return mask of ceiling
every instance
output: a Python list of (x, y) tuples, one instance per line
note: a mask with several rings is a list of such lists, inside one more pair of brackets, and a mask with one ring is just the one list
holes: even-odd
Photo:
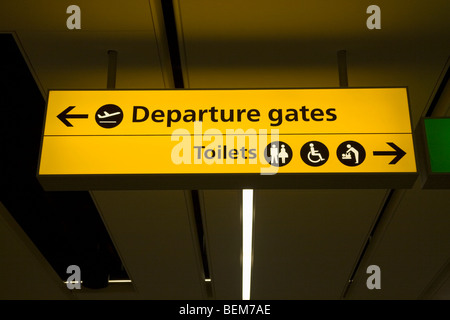
[[(118, 51), (116, 89), (187, 88), (306, 88), (339, 87), (337, 51), (346, 50), (348, 87), (378, 87), (407, 86), (414, 129), (424, 116), (450, 116), (450, 104), (447, 81), (450, 50), (449, 1), (376, 1), (381, 10), (381, 30), (369, 30), (366, 26), (368, 1), (357, 1), (231, 0), (227, 1), (187, 0), (173, 2), (150, 0), (76, 1), (81, 10), (81, 30), (68, 30), (66, 25), (68, 1), (33, 1), (18, 0), (0, 2), (0, 32), (14, 41), (19, 51), (3, 56), (2, 96), (0, 108), (12, 116), (2, 122), (6, 161), (0, 210), (0, 299), (242, 299), (242, 273), (241, 190), (128, 190), (76, 192), (45, 192), (39, 185), (35, 176), (45, 102), (49, 89), (102, 89), (107, 87), (108, 50)], [(450, 299), (450, 189), (423, 190), (419, 178), (411, 189), (255, 190), (251, 299), (301, 299)], [(128, 279), (132, 282), (112, 283), (101, 289), (68, 290), (63, 282), (66, 266), (82, 261), (90, 251), (99, 247), (108, 255), (112, 279)], [(368, 265), (378, 265), (381, 271), (381, 290), (369, 290), (366, 285)], [(26, 125), (15, 120), (23, 109), (35, 116)], [(27, 72), (29, 90), (22, 93)], [(26, 71), (19, 71), (22, 62)]]

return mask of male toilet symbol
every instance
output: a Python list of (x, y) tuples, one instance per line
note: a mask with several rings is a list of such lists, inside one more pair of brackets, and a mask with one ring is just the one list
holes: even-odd
[(276, 145), (274, 144), (273, 143), (270, 149), (270, 160), (271, 158), (270, 163), (273, 164), (278, 163), (278, 149)]
[(267, 162), (273, 166), (277, 166), (280, 167), (286, 165), (291, 161), (292, 157), (292, 150), (288, 144), (284, 142), (280, 141), (275, 141), (270, 144), (266, 147), (265, 156)]

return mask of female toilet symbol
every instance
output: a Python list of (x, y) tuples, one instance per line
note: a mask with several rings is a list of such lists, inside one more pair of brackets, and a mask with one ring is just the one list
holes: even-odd
[(286, 142), (280, 141), (274, 141), (267, 145), (264, 152), (265, 159), (267, 163), (273, 166), (280, 167), (284, 166), (289, 164), (292, 159), (293, 153), (291, 147)]
[(285, 146), (283, 143), (281, 146), (280, 154), (279, 152), (278, 156), (281, 160), (281, 163), (284, 164), (285, 164), (286, 160), (289, 156), (287, 152), (286, 151)]

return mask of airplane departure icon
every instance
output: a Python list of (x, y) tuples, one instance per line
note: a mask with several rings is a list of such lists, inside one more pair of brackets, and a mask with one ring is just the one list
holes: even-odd
[(102, 119), (107, 118), (118, 115), (122, 112), (115, 112), (110, 114), (106, 111), (105, 110), (103, 115), (99, 114), (97, 114), (98, 118)]
[(113, 128), (120, 124), (122, 122), (123, 118), (123, 113), (122, 109), (118, 106), (113, 104), (106, 104), (108, 105), (104, 105), (97, 110), (96, 114), (95, 119), (98, 125), (104, 128)]

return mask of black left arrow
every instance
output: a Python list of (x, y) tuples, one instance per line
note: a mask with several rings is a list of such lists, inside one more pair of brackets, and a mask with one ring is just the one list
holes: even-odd
[(393, 151), (374, 151), (373, 154), (375, 156), (395, 156), (389, 164), (396, 164), (405, 154), (406, 156), (406, 152), (399, 147), (395, 144), (391, 142), (388, 142), (386, 143), (394, 149)]
[(88, 115), (86, 114), (68, 114), (71, 110), (75, 108), (75, 106), (70, 106), (67, 108), (56, 117), (68, 127), (73, 127), (73, 125), (66, 119), (71, 118), (88, 118)]

